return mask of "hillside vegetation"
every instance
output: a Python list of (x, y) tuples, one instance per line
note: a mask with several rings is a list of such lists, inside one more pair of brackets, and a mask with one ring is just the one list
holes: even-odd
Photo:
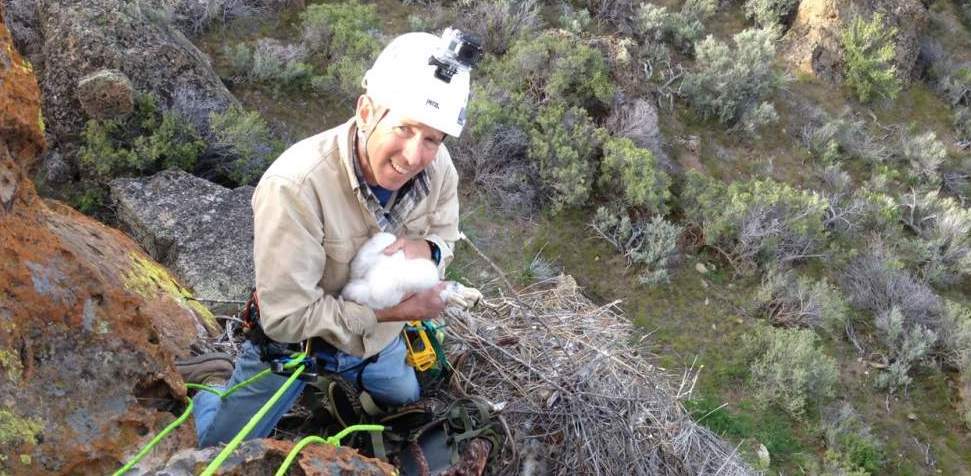
[[(227, 22), (197, 19), (196, 44), (210, 55), (220, 77), (244, 106), (210, 118), (221, 149), (235, 159), (208, 170), (197, 141), (149, 98), (140, 100), (136, 125), (92, 120), (84, 131), (81, 161), (94, 152), (113, 159), (91, 168), (89, 179), (101, 185), (117, 171), (148, 173), (171, 165), (208, 173), (226, 185), (253, 184), (283, 146), (349, 118), (363, 71), (393, 35), (416, 29), (437, 32), (449, 24), (482, 36), (487, 55), (475, 72), (469, 125), (461, 139), (447, 142), (463, 180), (462, 229), (521, 286), (566, 271), (603, 302), (620, 299), (669, 369), (702, 369), (685, 402), (698, 421), (733, 442), (755, 468), (787, 474), (969, 474), (971, 466), (971, 12), (968, 0), (683, 0), (642, 3), (625, 0), (456, 0), (306, 2), (263, 17), (240, 16)], [(451, 277), (485, 288), (497, 283), (493, 270), (460, 248)], [(77, 204), (88, 210), (102, 209), (97, 187)]]

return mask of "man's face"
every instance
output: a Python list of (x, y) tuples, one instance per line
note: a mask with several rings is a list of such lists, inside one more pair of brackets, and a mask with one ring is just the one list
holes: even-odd
[(365, 171), (366, 177), (385, 189), (396, 190), (434, 161), (445, 134), (408, 117), (399, 115), (392, 110), (376, 126), (367, 143), (368, 163), (363, 165), (365, 169), (370, 169), (370, 174)]

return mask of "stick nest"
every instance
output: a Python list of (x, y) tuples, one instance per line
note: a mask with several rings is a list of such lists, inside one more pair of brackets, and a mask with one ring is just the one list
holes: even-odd
[(614, 303), (599, 307), (582, 295), (573, 277), (563, 275), (527, 289), (514, 296), (488, 299), (473, 312), (448, 310), (446, 344), (455, 373), (446, 393), (454, 398), (472, 396), (484, 398), (500, 411), (502, 426), (510, 439), (490, 471), (496, 474), (648, 474), (748, 474), (752, 472), (726, 443), (691, 419), (679, 400), (689, 395), (698, 373), (690, 370), (677, 379), (652, 364), (641, 343), (634, 340), (634, 327)]

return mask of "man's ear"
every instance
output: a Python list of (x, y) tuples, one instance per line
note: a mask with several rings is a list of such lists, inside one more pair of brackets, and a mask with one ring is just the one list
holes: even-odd
[(360, 131), (366, 131), (369, 123), (372, 119), (374, 113), (373, 102), (367, 96), (362, 94), (358, 98), (356, 106), (355, 117), (357, 129)]

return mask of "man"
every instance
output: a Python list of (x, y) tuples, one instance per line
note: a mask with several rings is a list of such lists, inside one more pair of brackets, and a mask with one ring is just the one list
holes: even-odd
[[(393, 232), (399, 238), (384, 251), (390, 254), (402, 249), (407, 257), (433, 259), (442, 273), (452, 258), (452, 245), (458, 238), (457, 173), (442, 142), (447, 135), (458, 137), (464, 125), (471, 63), (437, 61), (449, 42), (427, 33), (409, 33), (396, 38), (384, 49), (363, 80), (366, 93), (357, 99), (355, 116), (345, 124), (299, 142), (283, 153), (264, 174), (252, 198), (255, 224), (254, 254), (261, 329), (285, 355), (286, 345), (309, 340), (318, 363), (325, 371), (337, 373), (366, 390), (379, 404), (398, 405), (418, 400), (420, 391), (414, 371), (405, 361), (406, 348), (400, 335), (405, 321), (436, 317), (445, 307), (438, 294), (444, 284), (411, 296), (391, 308), (376, 310), (342, 299), (339, 293), (348, 280), (350, 262), (361, 245), (378, 231)], [(287, 378), (273, 374), (241, 388), (224, 399), (204, 391), (195, 396), (195, 416), (200, 448), (230, 441)], [(246, 341), (225, 389), (245, 380), (269, 366), (261, 357), (261, 346)], [(264, 438), (298, 398), (305, 384), (296, 382), (247, 437)], [(190, 365), (179, 369), (197, 380), (205, 377)]]

